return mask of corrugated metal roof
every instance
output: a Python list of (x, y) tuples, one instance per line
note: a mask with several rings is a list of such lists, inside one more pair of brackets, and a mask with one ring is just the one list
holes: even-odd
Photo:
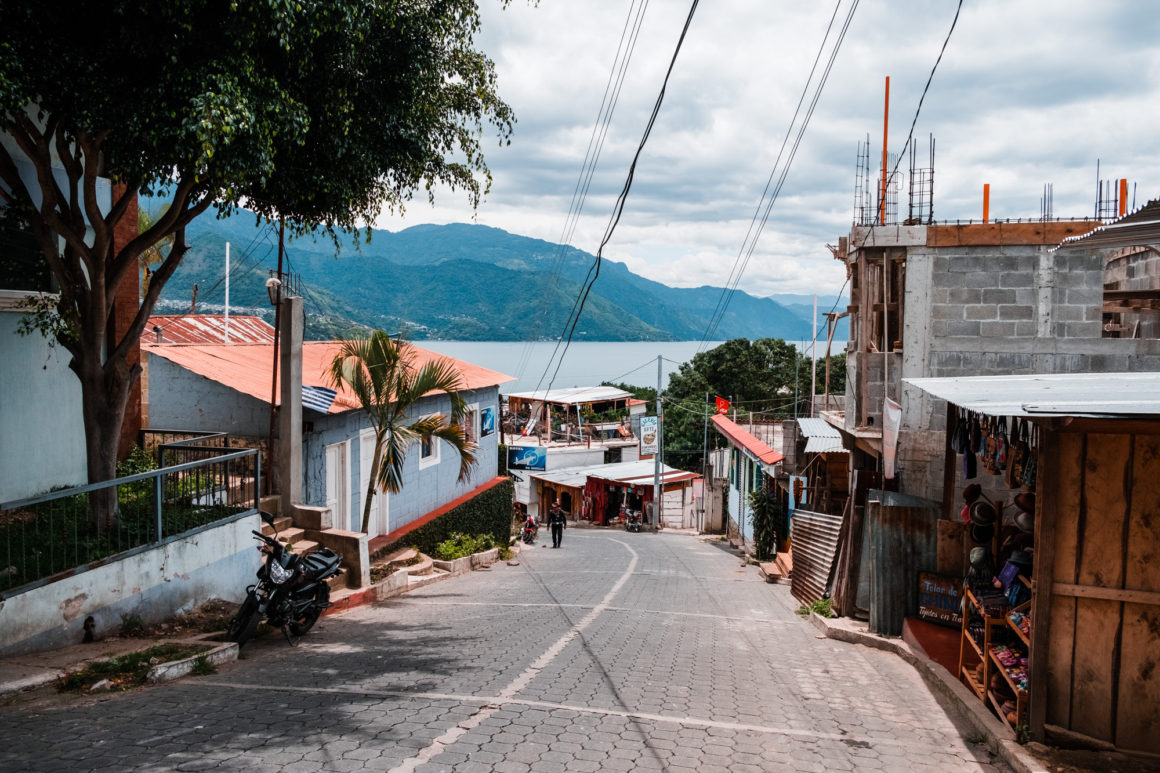
[[(263, 401), (269, 401), (272, 375), (273, 346), (262, 344), (206, 344), (202, 345), (158, 344), (143, 344), (143, 351), (163, 358), (192, 372), (242, 393)], [(341, 342), (307, 342), (303, 343), (302, 372), (303, 386), (330, 388), (329, 367), (341, 346)], [(465, 389), (474, 389), (506, 383), (515, 378), (464, 361), (442, 355), (412, 345), (416, 355), (416, 366), (421, 367), (432, 360), (445, 360), (454, 363), (461, 372)], [(343, 389), (338, 392), (326, 413), (335, 414), (360, 408), (358, 401)]]
[(713, 415), (711, 419), (717, 430), (727, 438), (733, 444), (746, 450), (766, 465), (776, 464), (784, 459), (784, 455), (774, 450), (736, 423), (722, 415)]
[(947, 378), (908, 378), (903, 381), (960, 407), (991, 416), (1018, 416), (1033, 417), (1062, 416), (1118, 418), (1132, 416), (1160, 416), (1160, 373), (1155, 372), (1125, 373), (1052, 374)]
[[(589, 477), (622, 484), (637, 485), (645, 484), (651, 485), (654, 478), (655, 462), (651, 460), (635, 461), (532, 473), (531, 477), (561, 485), (577, 488), (583, 486)], [(699, 474), (661, 465), (661, 484), (665, 485), (700, 478)]]
[(632, 397), (632, 393), (612, 387), (600, 386), (579, 387), (516, 393), (509, 393), (507, 397), (561, 404), (571, 405), (619, 400), (624, 400)]
[(1150, 201), (1135, 211), (1115, 220), (1095, 228), (1086, 234), (1066, 238), (1053, 250), (1075, 247), (1124, 247), (1153, 244), (1160, 242), (1160, 199)]
[(835, 437), (840, 438), (840, 434), (837, 429), (821, 418), (798, 418), (797, 423), (803, 435), (808, 438), (817, 437)]
[(804, 451), (806, 453), (848, 453), (849, 451), (844, 447), (840, 436), (836, 437), (816, 437), (808, 437)]
[[(154, 315), (150, 317), (142, 334), (142, 344), (202, 344), (225, 343), (225, 315)], [(274, 327), (259, 317), (231, 314), (229, 318), (229, 343), (273, 343)], [(161, 328), (161, 342), (157, 340), (156, 328)]]

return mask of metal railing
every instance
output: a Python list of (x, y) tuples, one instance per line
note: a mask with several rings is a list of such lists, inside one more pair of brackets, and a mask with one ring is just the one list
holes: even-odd
[[(94, 484), (70, 488), (0, 504), (0, 592), (28, 589), (87, 570), (118, 554), (159, 543), (230, 517), (258, 510), (260, 463), (257, 450), (212, 449), (212, 456)], [(110, 526), (97, 528), (94, 504), (97, 492), (105, 492), (112, 487), (115, 491), (115, 508)]]

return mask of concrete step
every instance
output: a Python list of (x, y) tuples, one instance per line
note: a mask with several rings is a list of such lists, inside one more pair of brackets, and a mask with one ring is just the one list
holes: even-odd
[(279, 531), (278, 538), (283, 544), (288, 544), (293, 545), (297, 542), (305, 538), (305, 530), (297, 527), (291, 527)]
[(291, 544), (292, 551), (298, 555), (305, 556), (316, 551), (319, 547), (319, 543), (314, 541), (304, 539), (300, 539)]
[(274, 536), (275, 527), (279, 533), (283, 532), (289, 529), (293, 528), (293, 522), (291, 518), (287, 517), (278, 517), (274, 519), (275, 526), (272, 527), (263, 522), (262, 527), (262, 533), (267, 536)]
[(451, 573), (438, 569), (433, 568), (430, 572), (420, 575), (408, 574), (408, 587), (416, 587), (436, 582), (451, 576)]

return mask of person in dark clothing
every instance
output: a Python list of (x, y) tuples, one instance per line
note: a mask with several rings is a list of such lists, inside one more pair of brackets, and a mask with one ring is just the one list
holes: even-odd
[(553, 504), (549, 511), (547, 522), (551, 530), (553, 544), (552, 548), (559, 548), (562, 540), (562, 532), (566, 524), (566, 515), (561, 508), (557, 499)]

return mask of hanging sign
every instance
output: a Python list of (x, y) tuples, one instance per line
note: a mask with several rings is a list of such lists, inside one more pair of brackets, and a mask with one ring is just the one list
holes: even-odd
[(658, 417), (654, 416), (643, 416), (640, 421), (640, 455), (644, 456), (657, 454), (659, 450), (658, 437)]
[(487, 407), (482, 410), (481, 417), (481, 437), (487, 437), (495, 432), (495, 409), (492, 407)]
[(962, 582), (961, 578), (926, 572), (918, 572), (918, 617), (923, 620), (951, 627), (960, 628), (962, 624)]

